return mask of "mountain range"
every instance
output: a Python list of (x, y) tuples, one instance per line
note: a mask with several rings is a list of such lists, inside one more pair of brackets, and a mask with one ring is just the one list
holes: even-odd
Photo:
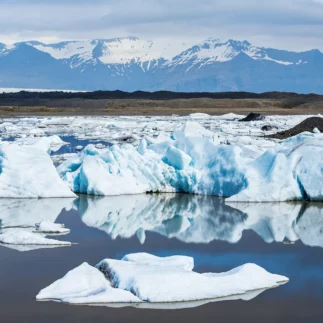
[(243, 91), (254, 92), (281, 91), (290, 92), (323, 94), (323, 55), (318, 49), (302, 52), (295, 52), (254, 46), (247, 41), (230, 40), (223, 42), (217, 39), (208, 39), (198, 44), (180, 43), (175, 45), (167, 45), (132, 37), (105, 40), (101, 39), (82, 41), (70, 41), (51, 44), (46, 44), (34, 41), (16, 43), (10, 46), (0, 43), (0, 88), (26, 88), (83, 90), (90, 91), (96, 90), (151, 91), (166, 90), (170, 91), (195, 92)]

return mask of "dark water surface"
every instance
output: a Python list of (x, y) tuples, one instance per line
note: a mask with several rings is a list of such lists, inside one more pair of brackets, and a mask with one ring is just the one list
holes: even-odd
[[(42, 201), (24, 201), (0, 200), (0, 218), (4, 224), (12, 222), (15, 216), (18, 224), (29, 218), (33, 221), (47, 219), (65, 224), (72, 231), (69, 235), (59, 238), (79, 244), (68, 247), (21, 252), (0, 245), (0, 322), (32, 322), (36, 323), (55, 322), (188, 322), (312, 322), (323, 322), (323, 212), (320, 205), (285, 204), (247, 205), (225, 205), (223, 201), (210, 197), (187, 196), (155, 196), (121, 197), (97, 199), (82, 197), (74, 202), (74, 209), (68, 211), (54, 208), (61, 202), (62, 207), (69, 203), (60, 200)], [(225, 271), (248, 262), (253, 262), (272, 272), (290, 277), (290, 282), (280, 288), (269, 290), (250, 301), (229, 301), (208, 304), (197, 308), (178, 310), (143, 310), (132, 308), (117, 309), (102, 307), (72, 306), (50, 302), (36, 302), (35, 297), (39, 291), (85, 261), (94, 265), (104, 258), (120, 258), (129, 252), (147, 252), (161, 256), (181, 254), (193, 256), (195, 260), (195, 270), (199, 272), (216, 272)], [(290, 244), (290, 239), (296, 243)]]

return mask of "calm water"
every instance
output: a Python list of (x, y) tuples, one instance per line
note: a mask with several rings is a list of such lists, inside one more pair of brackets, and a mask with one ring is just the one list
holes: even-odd
[[(68, 247), (21, 252), (4, 246), (0, 246), (0, 304), (1, 322), (131, 322), (203, 322), (323, 322), (323, 210), (319, 204), (243, 204), (227, 205), (217, 198), (183, 195), (145, 195), (105, 198), (93, 198), (81, 197), (77, 201), (67, 200), (0, 200), (0, 218), (3, 225), (34, 223), (45, 219), (62, 223), (71, 229), (71, 234), (60, 238), (79, 244)], [(172, 311), (152, 310), (142, 310), (131, 308), (116, 309), (101, 307), (82, 307), (51, 303), (36, 302), (35, 297), (39, 291), (85, 261), (94, 265), (104, 258), (119, 258), (130, 252), (147, 252), (162, 256), (178, 254), (189, 255), (195, 258), (195, 270), (199, 272), (224, 271), (248, 262), (254, 262), (272, 272), (290, 277), (290, 282), (280, 288), (267, 291), (249, 302), (235, 301), (213, 303), (196, 308)], [(68, 212), (62, 208), (73, 206)]]

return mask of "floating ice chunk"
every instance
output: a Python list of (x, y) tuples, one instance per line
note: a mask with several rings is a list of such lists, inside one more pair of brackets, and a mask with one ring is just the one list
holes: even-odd
[(15, 141), (17, 142), (17, 143), (25, 145), (30, 145), (30, 146), (38, 148), (46, 152), (50, 152), (51, 151), (55, 152), (59, 150), (62, 146), (66, 145), (67, 143), (62, 140), (59, 136), (55, 135), (51, 136), (40, 138), (29, 137), (25, 138), (21, 138)]
[(188, 116), (194, 119), (205, 119), (210, 118), (210, 115), (205, 113), (193, 113)]
[(42, 236), (41, 234), (37, 233), (30, 232), (26, 230), (22, 229), (4, 229), (0, 234), (0, 243), (6, 244), (17, 245), (62, 245), (69, 246), (72, 244), (69, 242), (56, 240), (52, 239), (48, 239)]
[(75, 195), (60, 178), (48, 154), (41, 149), (31, 146), (20, 146), (16, 144), (2, 143), (0, 146), (0, 197), (17, 198), (62, 197), (75, 197)]
[(100, 143), (99, 143), (94, 146), (98, 149), (102, 149), (106, 147), (104, 144)]
[(56, 300), (68, 303), (86, 304), (97, 303), (107, 303), (130, 302), (141, 302), (141, 300), (136, 297), (130, 292), (113, 288), (101, 272), (87, 263), (83, 263), (83, 264), (67, 273), (64, 277), (54, 283), (41, 291), (36, 297), (37, 300)]
[(178, 267), (170, 266), (147, 265), (108, 259), (105, 259), (96, 266), (110, 279), (112, 286), (130, 291), (142, 300), (148, 302), (174, 302), (191, 301), (207, 299), (212, 299), (248, 293), (249, 291), (276, 287), (288, 281), (287, 277), (270, 274), (262, 268), (256, 265), (251, 264), (240, 267), (226, 274), (214, 275), (202, 275), (195, 272), (184, 270)]
[(31, 129), (29, 132), (31, 135), (38, 136), (43, 136), (45, 135), (44, 131), (40, 130), (42, 129), (36, 128)]
[(188, 271), (192, 271), (194, 267), (194, 260), (192, 257), (182, 256), (160, 257), (155, 256), (147, 253), (137, 253), (135, 254), (130, 254), (126, 255), (121, 259), (124, 261), (134, 262), (135, 263), (145, 265), (154, 265), (163, 267), (164, 266), (172, 266), (176, 267), (181, 268)]
[(217, 116), (217, 119), (221, 120), (225, 120), (230, 121), (239, 120), (245, 117), (245, 115), (239, 115), (232, 113), (227, 113), (229, 114), (225, 114), (221, 116)]
[(54, 223), (46, 221), (44, 221), (37, 224), (36, 225), (36, 231), (40, 233), (53, 234), (67, 234), (71, 231), (67, 228), (64, 228), (66, 227), (62, 224)]
[(167, 150), (165, 155), (166, 159), (166, 163), (170, 165), (179, 170), (185, 170), (189, 165), (192, 160), (192, 158), (184, 152), (174, 147), (169, 147)]
[[(143, 155), (130, 145), (114, 146), (98, 152), (93, 146), (87, 146), (77, 158), (69, 160), (61, 164), (58, 168), (61, 177), (68, 183), (70, 188), (75, 192), (97, 195), (107, 195), (136, 194), (150, 192), (181, 192), (225, 196), (230, 196), (239, 192), (245, 185), (243, 176), (246, 160), (241, 157), (241, 149), (233, 146), (215, 145), (209, 138), (201, 137), (184, 137), (180, 140), (172, 141), (174, 149), (170, 150), (167, 155), (171, 160), (171, 165), (167, 164), (166, 150), (171, 146), (171, 140), (161, 143), (148, 146), (146, 151)], [(187, 167), (190, 158), (192, 167)], [(161, 149), (156, 149), (157, 145)], [(186, 169), (176, 169), (186, 167)]]
[(142, 140), (137, 149), (131, 145), (113, 146), (107, 149), (98, 150), (93, 146), (87, 146), (77, 157), (69, 159), (58, 167), (58, 171), (63, 179), (74, 192), (98, 195), (136, 194), (150, 192), (181, 192), (229, 197), (231, 201), (268, 202), (272, 201), (307, 200), (323, 200), (323, 143), (323, 135), (319, 133), (304, 133), (286, 140), (275, 146), (275, 142), (267, 139), (254, 139), (249, 136), (231, 137), (224, 142), (223, 136), (205, 129), (198, 123), (190, 121), (177, 126), (170, 137), (162, 141), (146, 138)]
[(185, 138), (186, 137), (201, 137), (212, 138), (213, 140), (214, 134), (213, 132), (208, 130), (198, 123), (193, 121), (188, 121), (183, 124), (179, 125), (173, 132), (172, 137), (176, 140), (180, 140)]
[[(268, 273), (265, 269), (253, 264), (247, 264), (225, 273), (215, 274), (216, 273), (201, 274), (183, 269), (182, 264), (178, 265), (178, 257), (174, 264), (174, 260), (156, 258), (146, 254), (136, 254), (128, 256), (138, 262), (107, 259), (100, 262), (95, 268), (85, 263), (71, 271), (62, 278), (40, 292), (37, 296), (37, 300), (52, 300), (75, 304), (101, 305), (121, 303), (146, 303), (147, 307), (151, 304), (160, 303), (189, 302), (200, 301), (196, 306), (212, 301), (228, 299), (250, 299), (266, 289), (273, 288), (288, 282), (288, 278)], [(250, 295), (251, 291), (255, 294)]]

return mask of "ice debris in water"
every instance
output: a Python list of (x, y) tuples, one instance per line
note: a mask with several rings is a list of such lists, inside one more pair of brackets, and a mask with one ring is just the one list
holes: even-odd
[(225, 273), (214, 273), (200, 274), (192, 271), (193, 267), (193, 258), (177, 256), (162, 258), (142, 253), (124, 256), (123, 260), (104, 259), (95, 268), (85, 263), (70, 272), (61, 279), (41, 291), (37, 296), (37, 300), (53, 300), (68, 303), (93, 305), (115, 303), (160, 303), (191, 302), (203, 300), (214, 301), (232, 297), (243, 299), (248, 292), (259, 291), (276, 287), (289, 281), (287, 277), (271, 274), (264, 269), (254, 264), (247, 264)]
[(26, 229), (16, 228), (11, 229), (4, 229), (0, 234), (0, 243), (4, 244), (13, 245), (19, 245), (23, 246), (30, 245), (38, 246), (36, 245), (47, 246), (54, 246), (52, 245), (59, 246), (70, 246), (71, 244), (70, 242), (51, 239), (49, 239), (37, 233), (31, 232)]
[(66, 229), (64, 224), (54, 223), (47, 221), (42, 221), (44, 222), (37, 223), (36, 226), (36, 232), (50, 234), (67, 234), (71, 231), (67, 228)]
[[(232, 202), (237, 201), (259, 202), (301, 200), (323, 200), (323, 176), (321, 170), (323, 166), (323, 134), (316, 132), (306, 132), (278, 143), (271, 139), (255, 137), (253, 133), (261, 133), (262, 120), (257, 130), (254, 126), (239, 126), (232, 115), (216, 118), (196, 118), (192, 116), (179, 125), (174, 122), (170, 125), (166, 119), (158, 127), (146, 124), (143, 128), (146, 134), (137, 147), (133, 144), (115, 145), (108, 147), (89, 145), (77, 155), (71, 156), (56, 169), (48, 154), (54, 144), (62, 144), (62, 140), (56, 136), (45, 138), (22, 138), (21, 143), (0, 142), (0, 197), (28, 198), (49, 197), (71, 197), (76, 196), (71, 192), (97, 195), (112, 195), (135, 194), (150, 192), (180, 192), (228, 197)], [(303, 117), (294, 117), (289, 120), (282, 117), (268, 117), (268, 124), (282, 124), (283, 119), (286, 127)], [(132, 135), (130, 129), (119, 130), (119, 136), (140, 139), (136, 134)], [(193, 120), (203, 120), (205, 125), (216, 121), (218, 128), (210, 130)], [(112, 131), (107, 126), (110, 122), (104, 120), (99, 122), (106, 131)], [(134, 119), (124, 118), (125, 125), (133, 125)], [(236, 132), (232, 124), (239, 128), (239, 136), (231, 134)], [(164, 129), (157, 133), (154, 129)]]

